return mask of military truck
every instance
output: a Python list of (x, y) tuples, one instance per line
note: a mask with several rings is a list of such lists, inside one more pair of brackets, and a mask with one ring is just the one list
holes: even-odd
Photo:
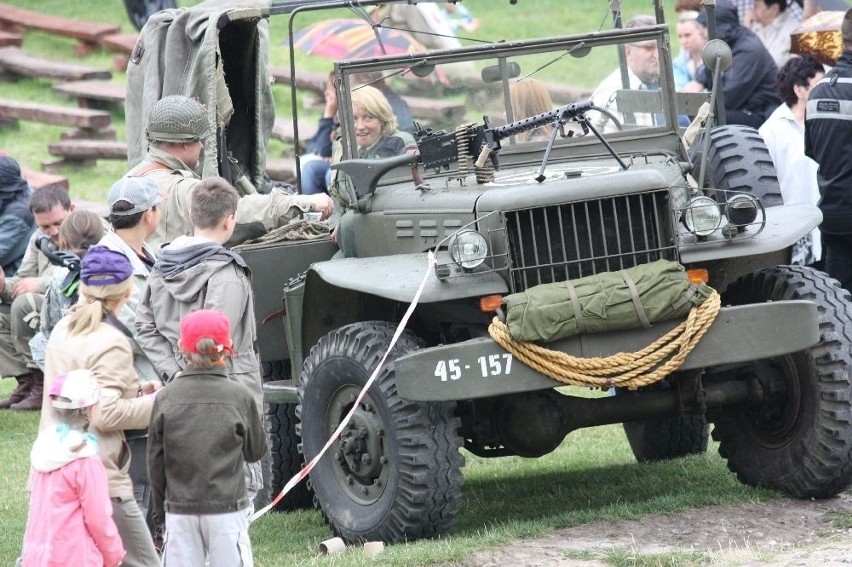
[[(674, 458), (706, 451), (709, 426), (730, 469), (745, 484), (778, 489), (796, 498), (826, 498), (847, 489), (852, 477), (851, 317), (850, 296), (822, 271), (790, 264), (792, 246), (821, 222), (818, 208), (807, 205), (771, 205), (779, 193), (772, 160), (754, 129), (708, 124), (688, 149), (678, 120), (699, 112), (693, 101), (674, 96), (668, 27), (660, 25), (537, 39), (476, 44), (462, 48), (334, 62), (341, 122), (340, 192), (348, 197), (352, 256), (332, 259), (338, 247), (328, 238), (247, 246), (242, 252), (254, 271), (260, 339), (273, 434), (274, 481), (277, 489), (318, 454), (351, 412), (342, 432), (303, 482), (281, 500), (284, 509), (317, 504), (334, 533), (348, 540), (405, 541), (447, 533), (462, 503), (462, 448), (479, 457), (539, 457), (553, 451), (574, 429), (621, 422), (639, 462)], [(721, 306), (708, 330), (675, 370), (648, 384), (613, 383), (612, 394), (590, 398), (522, 362), (494, 340), (488, 328), (505, 315), (502, 299), (545, 285), (643, 266), (661, 260), (673, 261), (721, 294)], [(419, 152), (382, 160), (360, 160), (350, 111), (352, 89), (378, 76), (395, 89), (419, 92), (429, 103), (413, 110)], [(675, 319), (637, 328), (573, 336), (537, 346), (582, 360), (640, 351), (682, 323)], [(659, 53), (660, 89), (632, 88), (625, 64), (625, 46), (651, 46)], [(548, 111), (520, 117), (512, 103), (513, 84), (540, 80), (554, 104)], [(602, 80), (611, 70), (623, 81), (602, 104), (566, 85), (596, 74)], [(306, 2), (271, 8), (295, 16), (314, 7)], [(707, 62), (722, 71), (726, 53), (717, 47)], [(379, 364), (377, 377), (363, 397), (359, 395)]]

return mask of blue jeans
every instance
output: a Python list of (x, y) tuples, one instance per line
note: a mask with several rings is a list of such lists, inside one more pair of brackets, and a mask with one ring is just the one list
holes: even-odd
[(301, 192), (305, 195), (310, 195), (323, 193), (327, 193), (327, 188), (330, 181), (330, 163), (324, 159), (309, 159), (311, 160), (301, 162)]

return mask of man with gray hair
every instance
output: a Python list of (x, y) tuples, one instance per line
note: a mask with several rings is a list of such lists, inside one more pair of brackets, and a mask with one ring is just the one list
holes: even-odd
[[(623, 89), (638, 90), (658, 90), (660, 70), (658, 46), (655, 40), (648, 40), (625, 44), (624, 51), (627, 67), (628, 85), (623, 84), (621, 69), (616, 69), (599, 84), (592, 95), (592, 100), (597, 108), (601, 108), (610, 112), (623, 124), (628, 121), (628, 117), (618, 110), (616, 98), (618, 91)], [(629, 19), (623, 29), (631, 29), (656, 25), (656, 20), (651, 15), (638, 15)], [(597, 129), (607, 131), (614, 131), (617, 127), (605, 114), (596, 112), (592, 122)], [(652, 113), (635, 113), (632, 118), (633, 123), (643, 126), (653, 126), (657, 117)]]
[(812, 88), (808, 99), (805, 115), (805, 154), (818, 163), (817, 180), (821, 196), (819, 206), (823, 214), (823, 221), (819, 227), (822, 234), (825, 265), (825, 271), (840, 282), (844, 289), (852, 291), (852, 225), (849, 221), (852, 211), (852, 162), (849, 158), (852, 153), (852, 8), (845, 13), (841, 26), (841, 34), (844, 46), (844, 52), (833, 69)]
[[(151, 109), (145, 132), (149, 147), (145, 159), (127, 173), (126, 177), (141, 176), (148, 177), (156, 183), (163, 198), (161, 221), (156, 231), (146, 242), (155, 247), (164, 242), (169, 242), (182, 235), (191, 235), (193, 231), (189, 216), (189, 207), (192, 190), (201, 179), (193, 170), (199, 162), (205, 139), (213, 133), (205, 109), (198, 101), (185, 96), (175, 95), (162, 98)], [(290, 195), (278, 190), (274, 190), (268, 194), (252, 194), (241, 197), (237, 210), (235, 234), (230, 244), (235, 244), (283, 225), (306, 212), (320, 212), (325, 219), (332, 212), (333, 204), (328, 195)]]

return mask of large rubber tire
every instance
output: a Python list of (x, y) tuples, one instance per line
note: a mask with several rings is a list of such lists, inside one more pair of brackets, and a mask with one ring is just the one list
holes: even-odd
[[(767, 399), (761, 404), (735, 406), (724, 411), (715, 421), (713, 436), (720, 444), (719, 451), (731, 469), (744, 484), (778, 489), (798, 498), (826, 498), (844, 491), (852, 481), (852, 341), (852, 306), (849, 294), (840, 287), (838, 282), (821, 272), (801, 266), (779, 266), (744, 276), (729, 286), (724, 296), (725, 304), (738, 305), (781, 300), (810, 300), (818, 305), (820, 338), (816, 345), (800, 352), (754, 363), (746, 372), (760, 382)], [(797, 325), (797, 321), (779, 321), (779, 325)]]
[[(463, 443), (457, 431), (461, 421), (453, 415), (455, 404), (410, 402), (398, 397), (393, 360), (418, 348), (418, 342), (410, 333), (403, 333), (373, 385), (357, 409), (349, 426), (310, 473), (313, 488), (324, 517), (335, 534), (352, 543), (370, 540), (400, 542), (438, 536), (448, 531), (454, 521), (461, 499), (463, 456), (458, 452)], [(348, 412), (390, 343), (394, 328), (384, 322), (368, 322), (345, 326), (326, 335), (312, 349), (305, 362), (298, 389), (300, 402), (297, 412), (305, 461), (310, 461), (320, 450)]]
[(687, 415), (685, 416), (668, 416), (624, 423), (623, 426), (629, 443), (633, 453), (638, 462), (649, 462), (673, 459), (691, 455), (706, 453), (709, 436), (709, 429), (705, 416), (701, 415)]
[[(750, 193), (759, 198), (766, 207), (784, 204), (774, 164), (764, 141), (756, 129), (739, 125), (725, 125), (711, 129), (705, 174), (704, 187), (724, 190)], [(702, 132), (697, 138), (690, 150), (690, 159), (692, 166), (692, 175), (698, 182), (702, 159), (702, 154), (706, 133)], [(725, 202), (724, 193), (717, 196), (718, 202)]]
[[(296, 404), (266, 404), (266, 412), (270, 427), (271, 483), (271, 498), (276, 497), (289, 480), (301, 470), (304, 462), (301, 454), (298, 450), (298, 436), (296, 432)], [(305, 479), (291, 489), (275, 507), (275, 511), (288, 511), (313, 507), (313, 494), (309, 481)], [(288, 378), (289, 361), (272, 361), (263, 363), (263, 381), (284, 380)]]
[(125, 7), (131, 22), (137, 30), (141, 30), (151, 15), (161, 10), (176, 8), (176, 0), (124, 0)]

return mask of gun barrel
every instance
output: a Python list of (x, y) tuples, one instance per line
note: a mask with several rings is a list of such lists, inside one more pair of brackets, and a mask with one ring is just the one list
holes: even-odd
[(550, 111), (529, 117), (498, 127), (492, 129), (493, 138), (498, 141), (551, 123), (557, 120), (568, 120), (593, 108), (595, 104), (590, 100), (580, 102), (568, 104)]

